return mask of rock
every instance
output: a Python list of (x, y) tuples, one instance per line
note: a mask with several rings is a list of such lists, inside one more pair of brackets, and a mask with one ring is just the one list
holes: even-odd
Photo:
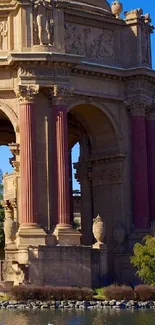
[(116, 300), (112, 300), (110, 301), (109, 302), (110, 307), (111, 306), (115, 306), (116, 304)]
[(22, 310), (26, 308), (27, 307), (23, 304), (21, 305), (17, 305), (17, 309), (18, 309)]

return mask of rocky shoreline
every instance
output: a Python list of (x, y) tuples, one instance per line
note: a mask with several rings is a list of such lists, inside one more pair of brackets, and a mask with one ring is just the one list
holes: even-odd
[(126, 300), (119, 301), (113, 300), (109, 301), (103, 300), (105, 301), (79, 301), (71, 300), (67, 301), (63, 300), (64, 301), (52, 301), (48, 302), (34, 301), (30, 301), (26, 302), (22, 301), (19, 302), (15, 301), (1, 301), (0, 304), (0, 309), (9, 309), (28, 310), (32, 310), (41, 309), (39, 310), (48, 309), (103, 309), (108, 308), (119, 309), (142, 308), (140, 309), (147, 308), (154, 308), (155, 310), (155, 301), (133, 301), (135, 300), (125, 301)]

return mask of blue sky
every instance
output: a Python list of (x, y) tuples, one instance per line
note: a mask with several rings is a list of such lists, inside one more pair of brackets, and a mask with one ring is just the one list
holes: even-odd
[[(155, 27), (155, 0), (147, 0), (149, 1), (143, 0), (120, 0), (123, 4), (123, 11), (128, 11), (132, 9), (141, 8), (143, 9), (144, 14), (147, 13), (149, 13), (151, 17), (152, 21), (152, 23)], [(9, 158), (12, 156), (8, 148), (3, 146), (1, 146), (0, 149), (0, 168), (2, 169), (3, 173), (5, 172), (9, 172), (9, 174), (12, 170), (12, 168), (9, 163)], [(154, 33), (151, 38), (152, 38), (152, 57), (153, 67), (155, 70), (155, 33)], [(77, 145), (73, 148), (72, 153), (72, 154), (73, 162), (74, 162), (78, 160), (79, 152), (78, 146)], [(75, 180), (74, 180), (73, 184), (73, 188), (75, 189), (79, 188), (79, 186)], [(109, 1), (109, 3), (112, 3), (112, 1)]]

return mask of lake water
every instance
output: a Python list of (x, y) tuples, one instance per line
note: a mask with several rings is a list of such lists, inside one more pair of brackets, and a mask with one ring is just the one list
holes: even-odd
[(61, 311), (57, 310), (29, 311), (5, 310), (0, 310), (0, 325), (47, 325), (49, 322), (55, 325), (155, 325), (155, 310), (124, 310), (107, 309), (103, 310), (84, 311), (76, 310), (67, 310)]

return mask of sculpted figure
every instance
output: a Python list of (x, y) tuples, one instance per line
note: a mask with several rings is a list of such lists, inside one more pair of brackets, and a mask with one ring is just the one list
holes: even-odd
[(5, 46), (4, 45), (4, 39), (7, 35), (8, 31), (8, 26), (7, 21), (1, 21), (0, 24), (0, 49), (3, 50)]
[(40, 46), (41, 45), (51, 45), (52, 31), (53, 20), (52, 17), (52, 6), (50, 2), (46, 2), (45, 0), (35, 0), (34, 4), (35, 16), (35, 31), (37, 34)]

